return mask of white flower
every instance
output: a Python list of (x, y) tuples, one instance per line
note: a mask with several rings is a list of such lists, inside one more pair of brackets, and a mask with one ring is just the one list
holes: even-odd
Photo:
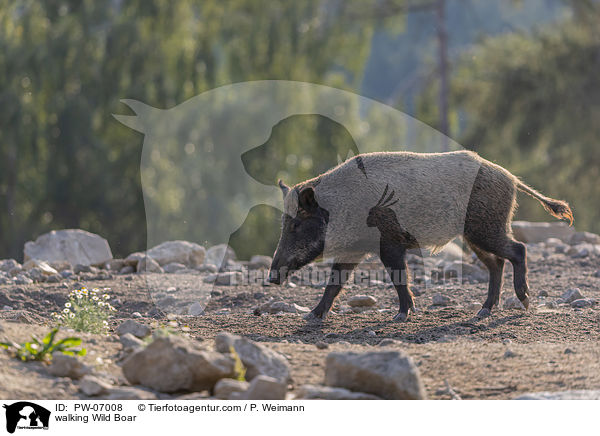
[(70, 318), (74, 318), (75, 316), (75, 314), (73, 313), (71, 313), (69, 314)]
[(103, 295), (102, 297), (106, 300), (110, 299), (110, 295), (108, 294), (103, 294)]
[(65, 307), (69, 308), (70, 306), (71, 308), (71, 303), (70, 302), (66, 302), (65, 305)]
[(64, 309), (63, 310), (64, 313), (68, 313), (71, 311), (67, 308), (66, 308)]
[(30, 346), (32, 349), (36, 350), (38, 349), (38, 345), (34, 343), (31, 343)]
[(94, 295), (92, 298), (92, 300), (97, 301), (100, 299), (98, 297)]

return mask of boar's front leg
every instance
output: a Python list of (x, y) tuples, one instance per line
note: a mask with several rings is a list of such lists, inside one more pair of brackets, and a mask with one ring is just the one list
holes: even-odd
[(408, 320), (409, 312), (415, 310), (413, 295), (409, 288), (407, 268), (406, 260), (405, 256), (407, 247), (403, 244), (393, 240), (385, 240), (383, 237), (380, 242), (380, 257), (396, 289), (399, 299), (399, 313), (392, 319), (397, 322), (403, 322)]
[(358, 263), (342, 263), (334, 262), (326, 288), (322, 297), (318, 304), (310, 313), (305, 316), (305, 319), (309, 320), (314, 319), (325, 319), (332, 306), (335, 299), (350, 276), (357, 264)]

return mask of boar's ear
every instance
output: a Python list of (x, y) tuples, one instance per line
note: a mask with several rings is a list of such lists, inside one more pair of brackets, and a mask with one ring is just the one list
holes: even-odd
[(282, 192), (284, 198), (284, 200), (290, 189), (280, 178), (278, 181), (278, 184)]
[(318, 204), (315, 198), (315, 193), (313, 187), (306, 187), (299, 192), (298, 199), (298, 203), (299, 209), (309, 212), (313, 212), (318, 208)]

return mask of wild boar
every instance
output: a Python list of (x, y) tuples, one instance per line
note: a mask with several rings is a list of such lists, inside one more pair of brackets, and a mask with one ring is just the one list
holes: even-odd
[(508, 171), (470, 151), (443, 153), (382, 152), (358, 155), (321, 175), (291, 187), (279, 182), (284, 199), (281, 234), (269, 274), (270, 283), (280, 284), (293, 272), (321, 255), (334, 256), (331, 274), (321, 300), (306, 319), (326, 317), (335, 299), (355, 267), (366, 253), (377, 253), (391, 278), (399, 297), (399, 311), (393, 321), (406, 321), (414, 308), (414, 299), (409, 287), (405, 253), (410, 248), (429, 248), (435, 253), (460, 234), (489, 271), (488, 296), (477, 316), (487, 317), (499, 300), (505, 260), (510, 261), (514, 269), (514, 288), (517, 296), (527, 309), (529, 302), (529, 289), (527, 277), (526, 246), (512, 238), (511, 223), (516, 206), (516, 192), (520, 190), (539, 200), (544, 208), (555, 217), (573, 222), (573, 213), (566, 202), (549, 198), (528, 186)]

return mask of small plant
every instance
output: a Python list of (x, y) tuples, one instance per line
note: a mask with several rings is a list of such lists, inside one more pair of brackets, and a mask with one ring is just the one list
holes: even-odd
[(53, 328), (41, 341), (34, 336), (31, 341), (20, 344), (12, 342), (0, 342), (0, 346), (6, 349), (17, 358), (23, 361), (37, 361), (50, 362), (53, 352), (60, 352), (69, 355), (77, 355), (82, 356), (86, 354), (86, 348), (76, 349), (72, 348), (81, 345), (82, 339), (75, 337), (70, 337), (54, 342), (58, 328)]
[(246, 376), (246, 369), (241, 360), (239, 356), (232, 345), (231, 347), (230, 345), (229, 350), (231, 354), (234, 359), (234, 379), (240, 381), (246, 381), (245, 374)]
[[(111, 297), (107, 292), (100, 296), (98, 288), (90, 291), (86, 288), (81, 289), (72, 291), (61, 314), (52, 314), (60, 325), (77, 331), (93, 333), (108, 333), (109, 326), (108, 320), (112, 312), (116, 310), (108, 301)], [(110, 289), (104, 288), (105, 293)]]

